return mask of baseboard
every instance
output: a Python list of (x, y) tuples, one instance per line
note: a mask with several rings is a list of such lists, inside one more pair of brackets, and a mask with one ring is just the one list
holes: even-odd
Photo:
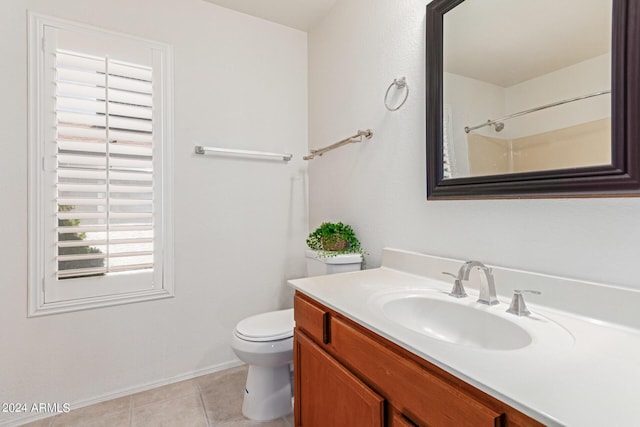
[[(70, 406), (73, 410), (114, 399), (149, 390), (155, 388), (195, 378), (228, 369), (243, 365), (244, 364), (240, 359), (227, 362), (183, 374), (170, 378), (151, 382), (110, 393), (105, 394), (100, 396), (71, 403)], [(56, 414), (46, 413), (45, 414), (31, 415), (9, 420), (0, 421), (0, 427), (15, 427), (50, 417)]]

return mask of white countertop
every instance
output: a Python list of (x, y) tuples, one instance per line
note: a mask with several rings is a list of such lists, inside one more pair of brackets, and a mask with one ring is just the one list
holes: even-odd
[[(401, 290), (415, 292), (450, 291), (450, 280), (440, 275), (441, 271), (455, 271), (460, 261), (401, 251), (385, 249), (382, 267), (363, 271), (293, 280), (289, 282), (292, 287), (469, 383), (549, 426), (623, 426), (640, 425), (640, 391), (640, 329), (632, 325), (611, 322), (606, 316), (597, 319), (576, 311), (571, 303), (569, 311), (533, 303), (535, 295), (526, 300), (532, 314), (531, 318), (513, 316), (513, 321), (533, 332), (534, 340), (531, 345), (513, 350), (490, 350), (463, 346), (438, 340), (408, 329), (386, 317), (376, 302), (381, 295)], [(537, 286), (532, 289), (542, 289), (547, 300), (568, 298), (565, 292), (580, 292), (580, 282), (573, 280), (493, 267), (501, 304), (489, 307), (478, 304), (478, 308), (502, 315), (508, 306), (513, 286), (500, 283), (502, 278)], [(630, 290), (600, 286), (584, 282), (590, 298), (614, 295), (608, 302), (620, 300), (618, 307), (608, 304), (601, 310), (615, 320), (628, 318), (627, 314), (616, 312), (633, 308), (640, 293)], [(559, 325), (561, 340), (546, 340), (544, 329), (540, 329), (534, 322)], [(460, 303), (473, 305), (478, 295), (472, 284), (465, 284), (469, 297)], [(591, 310), (588, 305), (594, 301), (585, 301), (586, 312)]]

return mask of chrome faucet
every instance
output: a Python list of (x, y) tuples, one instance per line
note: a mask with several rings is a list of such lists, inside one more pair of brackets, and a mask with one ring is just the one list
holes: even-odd
[(499, 303), (497, 298), (495, 284), (491, 269), (478, 261), (467, 261), (459, 268), (457, 279), (461, 281), (469, 279), (469, 274), (473, 268), (479, 268), (481, 272), (483, 272), (486, 280), (481, 280), (478, 302), (489, 305), (494, 305)]

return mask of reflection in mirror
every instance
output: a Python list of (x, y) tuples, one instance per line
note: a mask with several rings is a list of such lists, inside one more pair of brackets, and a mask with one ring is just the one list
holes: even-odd
[(612, 164), (611, 128), (612, 0), (465, 0), (443, 15), (443, 76), (442, 135), (443, 179), (485, 176), (608, 165)]

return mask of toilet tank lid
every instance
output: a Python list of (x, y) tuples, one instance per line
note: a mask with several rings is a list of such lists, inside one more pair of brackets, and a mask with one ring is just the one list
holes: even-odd
[(286, 309), (264, 313), (248, 317), (239, 322), (236, 327), (236, 332), (250, 340), (257, 341), (269, 341), (289, 338), (293, 335), (294, 323), (294, 318), (293, 309)]
[(319, 255), (316, 251), (312, 250), (306, 250), (305, 254), (307, 258), (316, 259), (327, 264), (348, 264), (361, 263), (363, 260), (362, 255), (358, 253), (344, 254), (340, 254), (333, 256), (323, 256)]

